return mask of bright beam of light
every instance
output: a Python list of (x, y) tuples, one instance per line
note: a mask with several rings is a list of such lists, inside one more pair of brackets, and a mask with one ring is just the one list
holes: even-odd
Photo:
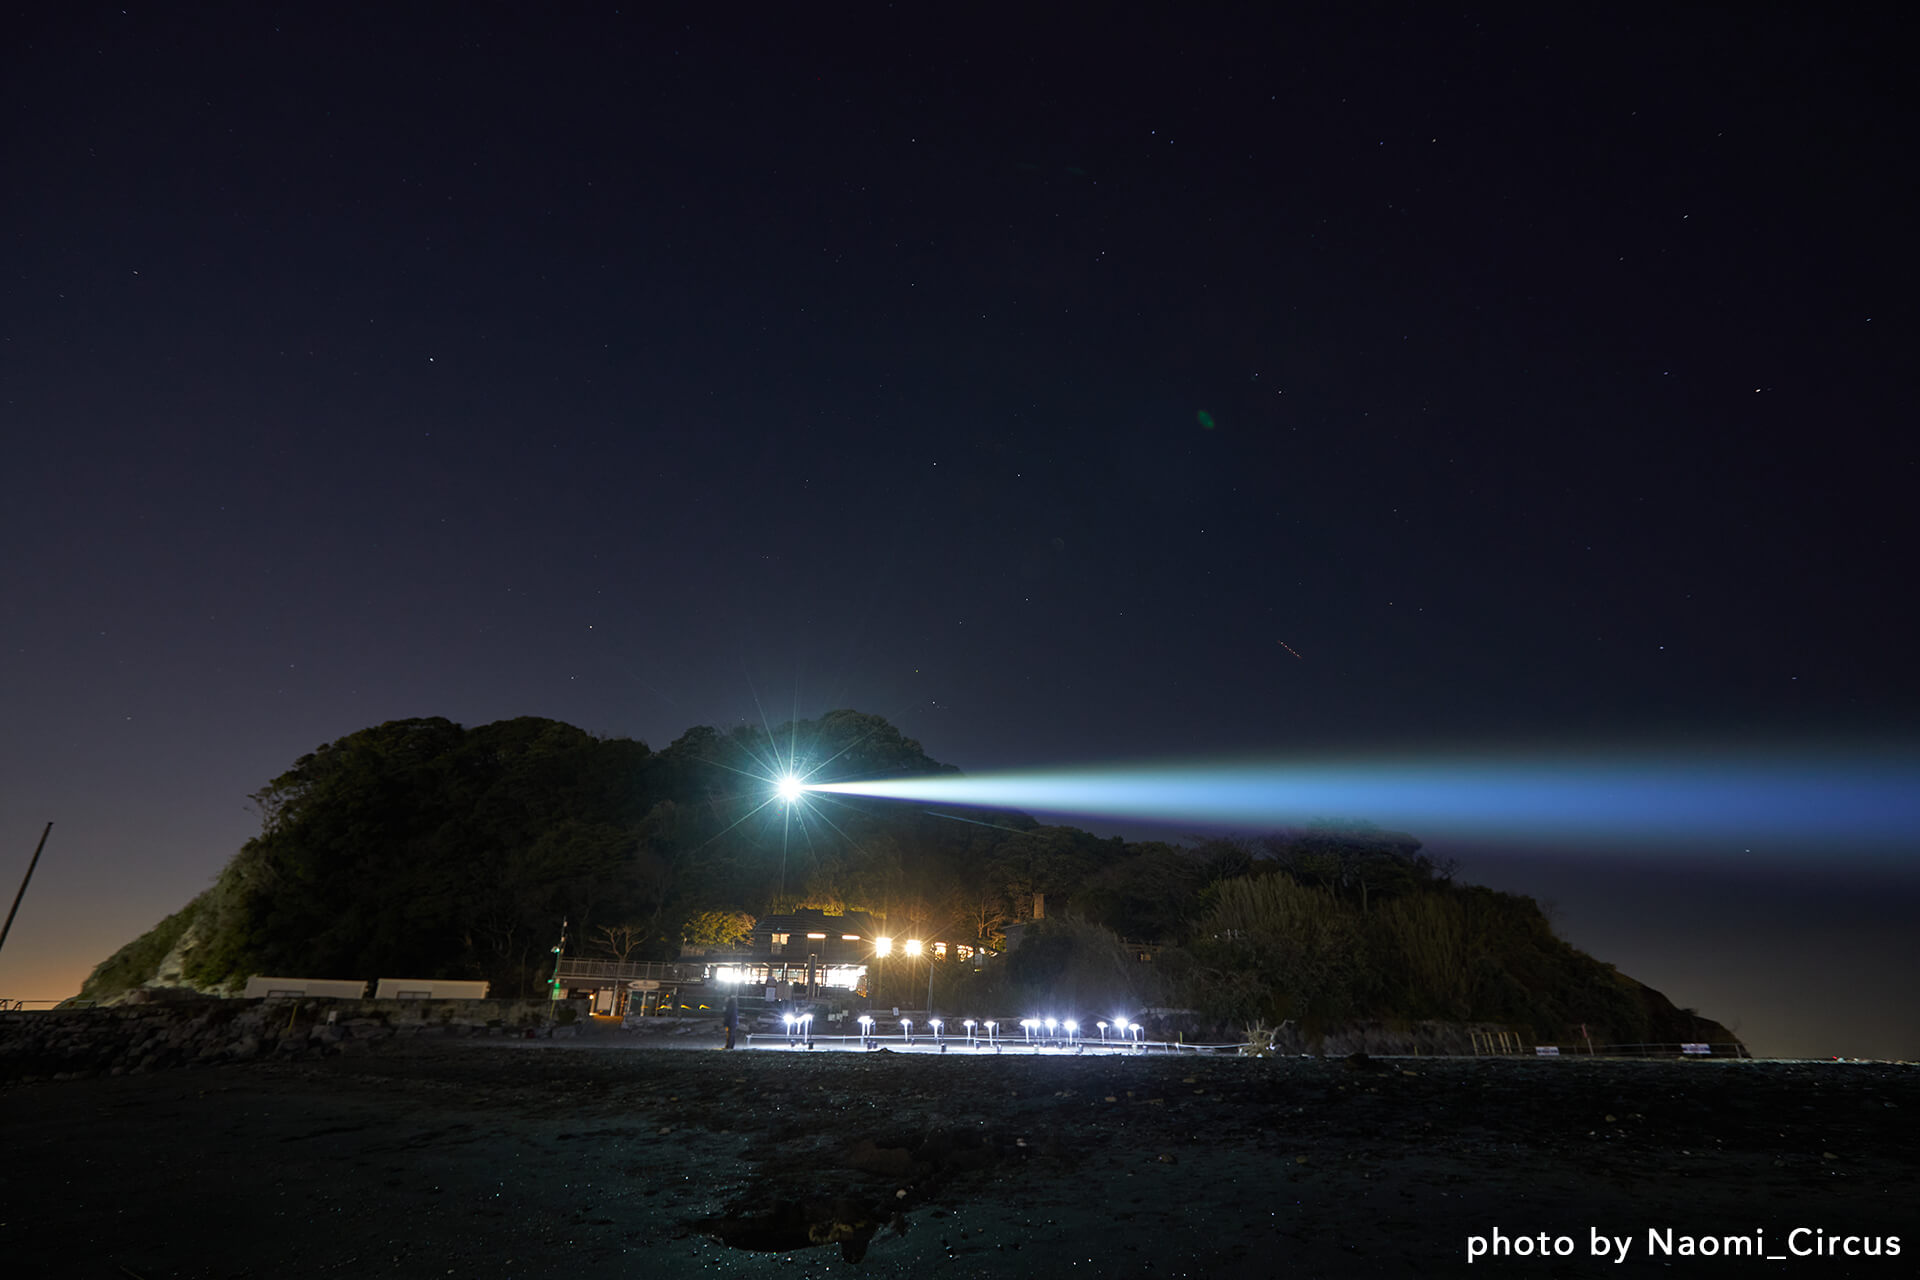
[(780, 778), (777, 784), (777, 793), (782, 800), (790, 804), (798, 800), (801, 796), (805, 788), (801, 780), (796, 776), (789, 774)]
[(1415, 760), (1123, 767), (807, 784), (808, 791), (1218, 828), (1272, 828), (1320, 821), (1363, 822), (1404, 829), (1421, 838), (1550, 841), (1714, 842), (1735, 852), (1755, 843), (1793, 839), (1804, 853), (1840, 846), (1920, 849), (1920, 760), (1911, 756), (1795, 759), (1778, 754)]

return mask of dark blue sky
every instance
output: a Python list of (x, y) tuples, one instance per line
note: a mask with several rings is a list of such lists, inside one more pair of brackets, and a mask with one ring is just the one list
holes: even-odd
[[(1910, 742), (1920, 691), (1914, 675), (1914, 104), (1890, 24), (1802, 15), (1346, 13), (1332, 6), (1074, 22), (807, 11), (776, 19), (459, 5), (355, 16), (291, 5), (18, 8), (4, 18), (0, 432), (4, 432), (0, 830), (23, 866), (42, 821), (59, 824), (0, 966), (0, 996), (67, 995), (90, 965), (196, 893), (255, 826), (244, 797), (316, 744), (393, 717), (545, 715), (663, 745), (692, 725), (851, 706), (885, 715), (961, 769), (1183, 755), (1607, 742)], [(1843, 956), (1823, 942), (1861, 901), (1920, 903), (1908, 871), (1810, 849), (1802, 876), (1718, 864), (1710, 877), (1489, 849), (1483, 878), (1522, 889), (1551, 881), (1570, 939), (1778, 1051), (1916, 1053), (1912, 946), (1875, 913)], [(1831, 977), (1819, 1009), (1751, 976), (1761, 953)], [(1747, 928), (1739, 902), (1825, 904)], [(1670, 916), (1716, 941), (1677, 946)]]

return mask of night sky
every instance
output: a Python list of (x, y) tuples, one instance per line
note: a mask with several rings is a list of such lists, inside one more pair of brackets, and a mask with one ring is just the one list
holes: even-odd
[[(320, 743), (392, 718), (546, 716), (663, 747), (687, 728), (858, 707), (966, 771), (1119, 760), (1639, 745), (1907, 752), (1916, 738), (1915, 103), (1893, 16), (1504, 11), (1285, 6), (1053, 20), (1008, 12), (569, 6), (70, 5), (0, 14), (0, 462), (0, 884), (9, 900), (45, 821), (57, 824), (0, 963), (0, 997), (69, 996), (91, 966), (200, 891), (259, 823), (245, 797)], [(1449, 848), (1466, 878), (1554, 900), (1568, 940), (1741, 1032), (1759, 1053), (1920, 1056), (1916, 852), (1811, 848), (1785, 862), (1573, 846)]]

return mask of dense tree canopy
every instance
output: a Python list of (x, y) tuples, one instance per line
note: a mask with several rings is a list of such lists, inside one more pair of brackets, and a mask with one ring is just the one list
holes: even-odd
[(392, 722), (351, 735), (304, 757), (255, 796), (264, 830), (239, 851), (207, 896), (189, 976), (212, 984), (263, 972), (488, 977), (518, 988), (569, 918), (577, 928), (659, 918), (669, 893), (672, 810), (650, 790), (650, 751), (638, 742), (601, 740), (557, 722), (524, 718), (467, 730), (441, 719)]
[(1058, 996), (1192, 1007), (1224, 1020), (1291, 1021), (1318, 1028), (1369, 1015), (1529, 1022), (1544, 1033), (1580, 1022), (1643, 1039), (1672, 1007), (1558, 939), (1533, 901), (1453, 882), (1451, 868), (1425, 858), (1415, 837), (1376, 829), (1315, 829), (1178, 844), (1107, 839), (1006, 811), (935, 812), (917, 805), (815, 793), (791, 807), (775, 798), (774, 781), (792, 767), (820, 781), (950, 772), (879, 716), (839, 711), (779, 727), (693, 728), (663, 751), (531, 717), (467, 729), (441, 718), (388, 722), (320, 747), (253, 795), (263, 823), (203, 896), (97, 968), (88, 993), (103, 996), (147, 980), (171, 948), (182, 946), (187, 979), (228, 990), (253, 974), (488, 978), (503, 995), (536, 991), (565, 924), (570, 952), (634, 960), (738, 944), (757, 915), (804, 906), (872, 912), (894, 933), (1004, 947), (1017, 925), (1020, 947), (989, 975), (943, 965), (942, 989), (999, 1001)]
[[(670, 957), (684, 944), (714, 945), (717, 925), (781, 907), (812, 905), (867, 910), (919, 927), (995, 943), (1017, 913), (982, 871), (1006, 875), (1027, 898), (1085, 869), (1093, 837), (1040, 829), (1021, 815), (986, 815), (959, 822), (885, 802), (823, 797), (792, 813), (772, 800), (772, 781), (795, 760), (823, 781), (949, 771), (879, 716), (841, 711), (780, 727), (693, 728), (661, 753), (634, 741), (599, 738), (554, 721), (526, 717), (468, 729), (439, 718), (389, 722), (323, 745), (253, 795), (263, 830), (243, 846), (190, 914), (196, 931), (186, 973), (203, 985), (230, 985), (258, 972), (487, 977), (502, 991), (531, 991), (565, 922), (572, 946), (629, 959)], [(151, 938), (101, 971), (119, 985), (140, 979), (134, 959), (154, 951)]]

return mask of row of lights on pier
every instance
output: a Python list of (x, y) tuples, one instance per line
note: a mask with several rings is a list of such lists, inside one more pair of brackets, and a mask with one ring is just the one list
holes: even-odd
[[(1018, 1023), (1024, 1034), (1021, 1044), (1039, 1047), (1074, 1047), (1083, 1043), (1080, 1025), (1076, 1020), (1028, 1018)], [(1096, 1022), (1101, 1044), (1138, 1043), (1145, 1032), (1140, 1024), (1118, 1017), (1116, 1020)], [(966, 1019), (960, 1023), (968, 1047), (985, 1046), (999, 1048), (1003, 1042), (998, 1021)], [(805, 1041), (811, 1046), (811, 1015), (787, 1015), (789, 1045), (794, 1044), (802, 1035), (796, 1028), (803, 1028)], [(863, 1047), (873, 1048), (878, 1042), (877, 1021), (870, 1013), (857, 1018)], [(925, 1023), (931, 1035), (931, 1042), (945, 1048), (947, 1020), (935, 1017)], [(904, 1042), (909, 1045), (915, 1044), (914, 1019), (901, 1017), (899, 1024)]]

